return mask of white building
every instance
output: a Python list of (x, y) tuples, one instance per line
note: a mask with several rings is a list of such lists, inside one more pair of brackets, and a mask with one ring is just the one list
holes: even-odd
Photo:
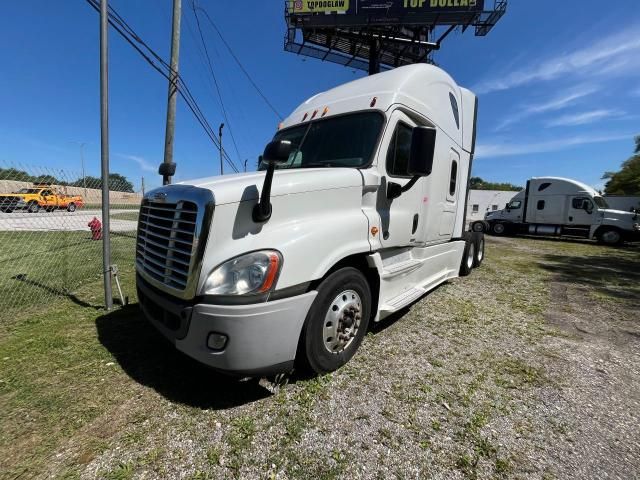
[(505, 208), (505, 205), (519, 192), (513, 191), (476, 190), (470, 190), (467, 206), (467, 222), (485, 219), (483, 218), (488, 211), (499, 210)]
[(629, 211), (633, 208), (640, 210), (640, 196), (609, 195), (605, 195), (604, 197), (607, 203), (611, 209), (619, 210), (624, 211)]

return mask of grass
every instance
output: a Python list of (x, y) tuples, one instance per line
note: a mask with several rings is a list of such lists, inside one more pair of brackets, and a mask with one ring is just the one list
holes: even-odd
[(139, 213), (136, 209), (136, 211), (122, 212), (112, 213), (110, 216), (111, 219), (118, 220), (125, 220), (130, 221), (137, 222), (139, 217)]
[[(75, 302), (84, 306), (101, 306), (99, 289), (80, 290), (83, 285), (94, 285), (102, 280), (102, 242), (92, 240), (89, 232), (65, 231), (63, 232), (0, 232), (0, 271), (0, 326), (20, 313), (32, 312), (35, 316), (52, 299), (65, 296)], [(123, 277), (133, 275), (134, 253), (134, 236), (111, 234), (112, 263), (117, 264)], [(130, 282), (127, 294), (132, 296), (134, 292)]]
[[(0, 398), (0, 458), (4, 459), (0, 478), (69, 477), (90, 476), (125, 480), (143, 473), (148, 477), (245, 478), (262, 471), (262, 478), (354, 478), (353, 464), (379, 454), (379, 462), (411, 456), (410, 462), (442, 477), (492, 478), (525, 476), (516, 457), (503, 447), (503, 439), (490, 433), (523, 393), (549, 386), (549, 373), (525, 350), (495, 356), (492, 350), (472, 351), (473, 335), (488, 329), (493, 336), (505, 332), (527, 340), (542, 335), (544, 304), (548, 302), (547, 281), (553, 273), (568, 282), (560, 260), (553, 256), (554, 273), (521, 258), (523, 253), (514, 248), (491, 252), (485, 266), (460, 283), (464, 296), (455, 298), (456, 284), (447, 285), (430, 296), (402, 321), (366, 338), (361, 351), (343, 370), (322, 377), (301, 379), (271, 396), (253, 383), (225, 380), (169, 348), (147, 325), (134, 305), (105, 315), (101, 305), (100, 242), (92, 242), (85, 233), (76, 232), (56, 234), (44, 232), (25, 235), (0, 233), (2, 274), (0, 284)], [(592, 275), (633, 276), (633, 272), (620, 273), (626, 264), (634, 265), (633, 252), (609, 249), (611, 271), (590, 257), (604, 255), (598, 246), (541, 244), (542, 255), (583, 255)], [(134, 296), (133, 238), (113, 237), (125, 293)], [(342, 407), (351, 401), (351, 414), (362, 430), (341, 430)], [(540, 433), (517, 414), (511, 428), (521, 437)], [(504, 282), (504, 298), (486, 294), (486, 279)], [(408, 356), (408, 334), (413, 329), (422, 333), (415, 357)], [(393, 356), (409, 364), (398, 371), (384, 371)], [(368, 396), (378, 396), (384, 388), (390, 392), (375, 407), (366, 401)], [(572, 422), (554, 424), (555, 432), (569, 435)], [(524, 249), (533, 241), (524, 239), (513, 244)], [(616, 293), (617, 305), (626, 306), (625, 296)], [(177, 438), (188, 439), (183, 450), (175, 443)], [(521, 327), (513, 317), (526, 319), (528, 328)], [(532, 292), (531, 299), (521, 295), (522, 288)], [(10, 278), (22, 273), (28, 282)], [(425, 375), (410, 376), (419, 367)], [(360, 476), (374, 476), (372, 469)]]

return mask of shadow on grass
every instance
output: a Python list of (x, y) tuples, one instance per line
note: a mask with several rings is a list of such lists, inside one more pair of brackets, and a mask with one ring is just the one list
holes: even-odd
[(75, 295), (67, 291), (44, 284), (36, 280), (29, 279), (26, 274), (19, 274), (10, 278), (25, 284), (39, 288), (52, 295), (63, 297), (84, 308), (90, 308), (98, 310), (104, 308), (100, 305), (91, 304), (80, 299)]
[(110, 312), (96, 319), (98, 338), (102, 345), (109, 350), (126, 373), (138, 383), (152, 388), (169, 400), (197, 408), (210, 409), (226, 409), (249, 403), (270, 396), (269, 392), (253, 380), (242, 382), (235, 378), (222, 375), (191, 359), (178, 351), (165, 340), (144, 317), (136, 303)]
[(640, 279), (640, 257), (606, 255), (608, 256), (582, 256), (554, 255), (550, 254), (544, 256), (540, 267), (555, 274), (558, 280), (565, 283), (586, 285), (595, 289), (608, 296), (638, 302)]

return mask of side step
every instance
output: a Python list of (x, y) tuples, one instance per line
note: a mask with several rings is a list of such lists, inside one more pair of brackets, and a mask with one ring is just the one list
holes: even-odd
[(392, 312), (396, 311), (410, 304), (419, 298), (428, 291), (419, 287), (414, 287), (389, 300), (383, 304), (380, 308), (381, 311)]
[(382, 279), (388, 279), (399, 275), (408, 273), (420, 267), (423, 263), (419, 260), (413, 259), (409, 259), (404, 261), (392, 264), (384, 267), (382, 273)]

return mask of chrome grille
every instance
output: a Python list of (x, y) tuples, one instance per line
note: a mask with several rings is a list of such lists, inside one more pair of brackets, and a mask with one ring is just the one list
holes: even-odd
[(191, 298), (194, 294), (193, 289), (199, 269), (213, 209), (213, 197), (211, 192), (194, 187), (176, 186), (169, 186), (150, 192), (142, 201), (139, 218), (136, 252), (136, 265), (138, 273), (157, 287), (183, 298)]

